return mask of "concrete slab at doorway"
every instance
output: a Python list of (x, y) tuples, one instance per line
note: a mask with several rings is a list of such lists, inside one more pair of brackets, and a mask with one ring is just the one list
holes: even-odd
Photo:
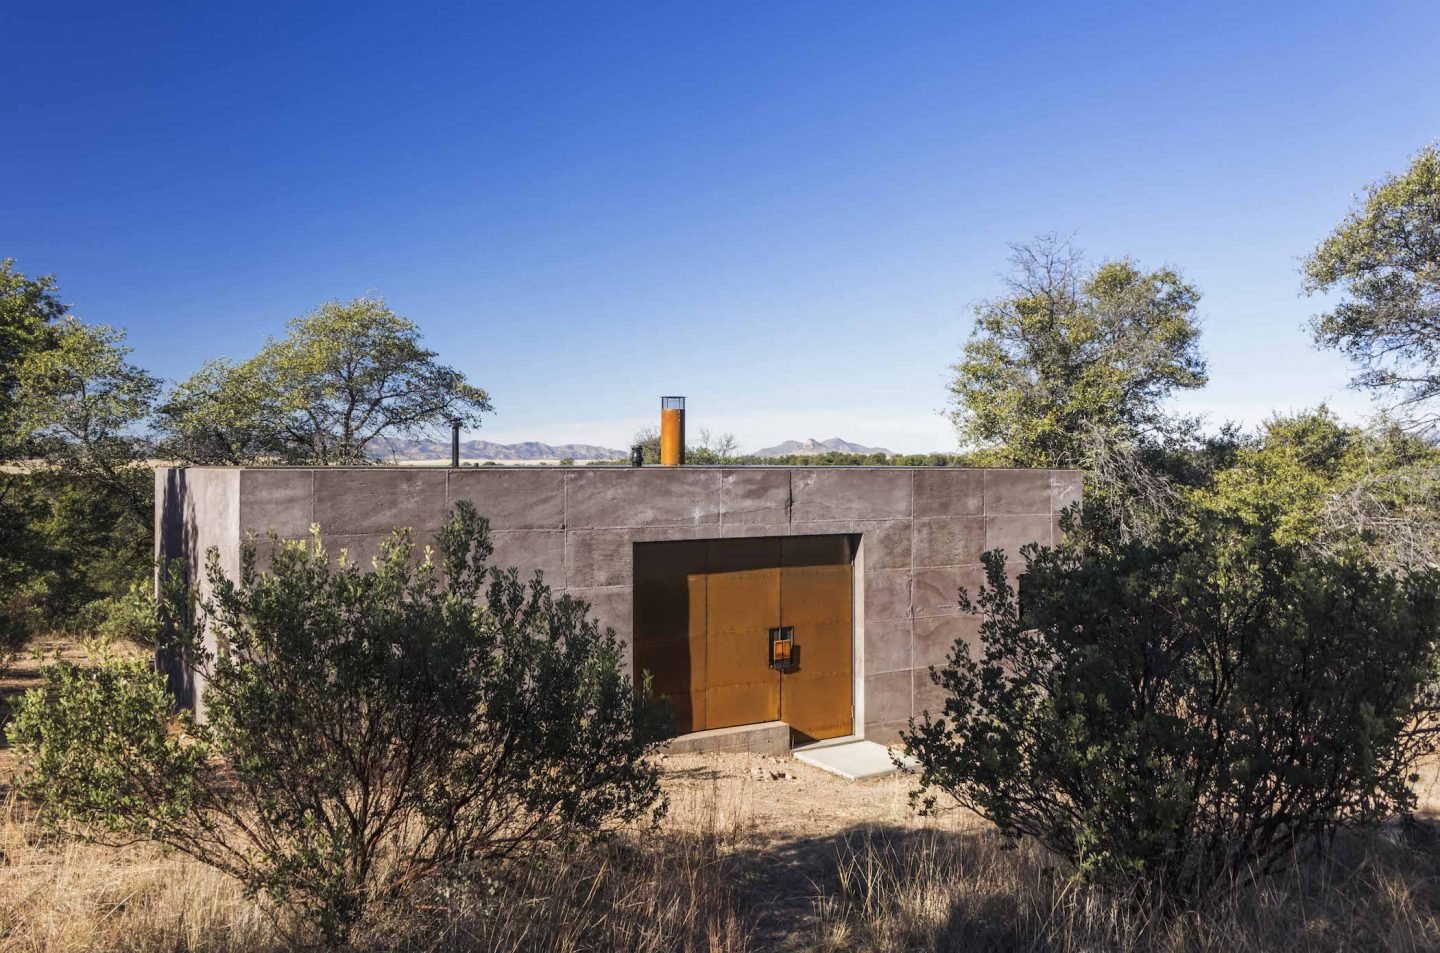
[(662, 752), (669, 754), (701, 754), (723, 752), (740, 752), (771, 755), (782, 757), (790, 751), (791, 727), (780, 720), (757, 724), (707, 730), (680, 735), (663, 747)]
[[(827, 741), (795, 749), (792, 754), (798, 760), (850, 780), (859, 780), (888, 775), (901, 769), (893, 761), (891, 749), (877, 743), (859, 738), (846, 738)], [(902, 755), (904, 769), (911, 772), (918, 767), (918, 761), (907, 755)]]

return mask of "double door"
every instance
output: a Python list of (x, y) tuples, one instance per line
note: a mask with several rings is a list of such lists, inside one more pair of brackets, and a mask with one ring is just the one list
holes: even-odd
[(706, 658), (704, 712), (705, 727), (714, 728), (776, 720), (788, 723), (803, 742), (841, 736), (851, 733), (853, 700), (852, 579), (850, 563), (792, 566), (706, 574), (692, 579), (692, 585), (704, 585)]
[(654, 689), (670, 700), (681, 733), (781, 720), (793, 727), (796, 743), (850, 734), (853, 726), (853, 542), (848, 536), (758, 538), (636, 545), (635, 559), (635, 667), (651, 675)]

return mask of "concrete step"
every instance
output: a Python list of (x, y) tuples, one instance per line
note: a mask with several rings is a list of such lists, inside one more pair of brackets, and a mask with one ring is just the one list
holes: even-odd
[[(901, 770), (892, 757), (892, 749), (862, 738), (851, 737), (825, 741), (794, 749), (792, 753), (796, 759), (847, 779), (858, 780), (888, 775)], [(919, 765), (915, 759), (907, 755), (900, 755), (904, 771), (915, 771)]]
[(673, 739), (660, 750), (675, 754), (686, 753), (740, 752), (782, 756), (790, 751), (791, 728), (781, 720), (748, 725), (707, 730), (681, 735)]

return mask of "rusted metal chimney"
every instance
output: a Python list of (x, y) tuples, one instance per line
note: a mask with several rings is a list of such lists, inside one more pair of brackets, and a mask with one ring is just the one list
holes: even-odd
[(665, 466), (679, 466), (684, 464), (685, 454), (685, 398), (681, 396), (661, 396), (661, 464)]

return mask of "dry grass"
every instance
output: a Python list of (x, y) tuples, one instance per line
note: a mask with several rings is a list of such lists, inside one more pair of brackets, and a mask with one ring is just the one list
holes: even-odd
[[(1397, 825), (1378, 835), (1343, 837), (1325, 858), (1304, 857), (1293, 871), (1203, 914), (1161, 918), (1103, 893), (1076, 886), (1038, 848), (1007, 849), (982, 823), (961, 814), (927, 822), (897, 814), (903, 781), (848, 783), (769, 758), (666, 759), (673, 811), (660, 833), (626, 832), (605, 845), (577, 847), (507, 871), (492, 884), (459, 884), (373, 926), (362, 940), (364, 948), (416, 951), (759, 951), (1105, 951), (1440, 950), (1440, 843), (1426, 822)], [(0, 951), (267, 951), (287, 948), (267, 914), (232, 883), (193, 861), (141, 845), (115, 850), (47, 838), (29, 810), (12, 798), (0, 818)], [(788, 810), (797, 821), (790, 829), (774, 825)], [(867, 823), (855, 815), (867, 803), (877, 816)], [(781, 769), (791, 778), (770, 780)]]
[[(454, 883), (369, 925), (357, 944), (363, 949), (421, 951), (694, 951), (698, 953), (748, 953), (753, 929), (741, 913), (733, 889), (735, 848), (732, 806), (713, 801), (701, 812), (669, 826), (662, 837), (639, 831), (624, 832), (607, 843), (581, 845), (514, 866), (489, 882)], [(47, 835), (32, 807), (9, 795), (0, 815), (0, 949), (3, 953), (79, 951), (211, 951), (231, 953), (288, 949), (288, 934), (230, 879), (188, 858), (145, 845), (111, 849)]]
[[(1301, 857), (1293, 870), (1206, 912), (1166, 917), (1070, 882), (1053, 859), (1034, 847), (1007, 849), (979, 819), (959, 811), (933, 819), (916, 818), (907, 807), (908, 777), (848, 783), (793, 761), (744, 755), (672, 756), (662, 760), (671, 810), (660, 831), (626, 831), (602, 845), (582, 845), (498, 872), (490, 882), (458, 882), (368, 927), (359, 945), (373, 951), (609, 951), (735, 953), (754, 951), (1000, 951), (1180, 953), (1258, 951), (1440, 950), (1440, 836), (1430, 819), (1397, 824), (1377, 834), (1342, 836), (1324, 856)], [(5, 794), (10, 752), (0, 749), (0, 953), (55, 953), (86, 950), (143, 953), (278, 951), (289, 947), (264, 909), (227, 878), (193, 861), (144, 844), (113, 850), (48, 836), (29, 806)], [(1440, 771), (1430, 768), (1420, 786), (1423, 818), (1440, 814)], [(33, 661), (24, 661), (3, 689), (34, 682)]]
[(926, 832), (897, 836), (892, 832), (864, 832), (853, 837), (838, 851), (835, 882), (818, 901), (807, 947), (818, 950), (919, 951), (1137, 951), (1215, 953), (1234, 951), (1423, 951), (1440, 949), (1440, 853), (1408, 843), (1410, 831), (1342, 839), (1326, 858), (1302, 858), (1290, 872), (1236, 895), (1217, 908), (1190, 914), (1164, 914), (1070, 882), (1042, 851), (1030, 846), (1008, 849), (993, 833), (978, 827), (969, 833)]
[(134, 950), (142, 951), (263, 949), (270, 944), (271, 924), (258, 908), (246, 901), (235, 881), (185, 858), (166, 854), (148, 845), (112, 849), (47, 838), (30, 809), (11, 797), (0, 815), (0, 951)]

